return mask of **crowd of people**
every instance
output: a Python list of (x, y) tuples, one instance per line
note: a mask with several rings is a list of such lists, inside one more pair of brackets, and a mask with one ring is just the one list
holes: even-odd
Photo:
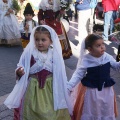
[[(77, 67), (70, 80), (67, 79), (64, 60), (69, 59), (72, 55), (72, 51), (65, 28), (61, 21), (66, 7), (70, 1), (68, 0), (41, 0), (39, 6), (38, 18), (38, 22), (33, 19), (34, 15), (34, 11), (30, 3), (27, 3), (24, 12), (24, 19), (18, 27), (17, 19), (14, 14), (14, 10), (12, 8), (11, 0), (1, 0), (0, 5), (0, 20), (3, 22), (0, 22), (0, 38), (10, 44), (12, 39), (20, 39), (23, 47), (23, 52), (18, 63), (15, 71), (16, 75), (16, 84), (4, 103), (9, 109), (14, 108), (14, 120), (80, 120), (115, 120), (118, 115), (116, 99), (115, 92), (113, 86), (115, 83), (114, 79), (110, 77), (110, 70), (111, 68), (117, 71), (120, 71), (120, 62), (116, 62), (114, 58), (106, 52), (104, 41), (108, 39), (108, 31), (109, 24), (112, 26), (110, 30), (110, 35), (113, 31), (114, 25), (114, 20), (118, 17), (114, 16), (118, 10), (120, 4), (119, 0), (102, 0), (103, 9), (104, 17), (104, 28), (103, 35), (101, 36), (92, 32), (93, 25), (93, 18), (95, 7), (91, 8), (89, 0), (76, 0), (77, 4), (75, 6), (78, 12), (78, 34), (80, 51), (80, 55), (78, 61)], [(72, 94), (77, 94), (73, 102)]]

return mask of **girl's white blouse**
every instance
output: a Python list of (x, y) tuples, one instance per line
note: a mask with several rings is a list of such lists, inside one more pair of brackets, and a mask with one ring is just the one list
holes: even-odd
[(104, 53), (101, 57), (97, 58), (92, 56), (93, 55), (88, 54), (84, 56), (82, 61), (80, 65), (79, 64), (75, 71), (72, 77), (69, 82), (68, 81), (67, 87), (70, 91), (80, 82), (85, 75), (87, 71), (87, 68), (92, 67), (99, 66), (104, 64), (110, 62), (111, 68), (118, 71), (119, 69), (120, 71), (120, 62), (116, 62), (114, 58), (110, 55), (108, 53)]
[(50, 47), (47, 53), (43, 53), (39, 51), (36, 49), (33, 51), (33, 56), (36, 62), (30, 69), (30, 74), (33, 74), (40, 71), (44, 69), (49, 71), (52, 72), (53, 70), (53, 49), (51, 48)]

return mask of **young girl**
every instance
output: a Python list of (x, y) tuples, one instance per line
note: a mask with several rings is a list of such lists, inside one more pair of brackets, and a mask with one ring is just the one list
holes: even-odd
[(19, 27), (21, 34), (22, 47), (25, 48), (29, 42), (30, 38), (30, 34), (31, 34), (33, 28), (37, 26), (38, 24), (34, 19), (33, 21), (34, 13), (34, 12), (30, 4), (31, 3), (27, 3), (27, 4), (25, 8), (24, 13), (25, 18), (20, 25), (20, 29)]
[[(62, 52), (57, 34), (55, 32), (52, 28), (46, 25), (40, 25), (42, 26), (35, 27), (32, 32), (30, 37), (30, 41), (23, 53), (18, 64), (18, 69), (17, 67), (16, 72), (18, 79), (19, 79), (12, 92), (4, 103), (7, 107), (12, 108), (18, 108), (15, 111), (14, 116), (14, 120), (24, 119), (31, 120), (70, 120), (71, 118), (69, 114), (70, 111), (71, 115), (72, 113), (72, 108), (70, 108), (71, 103), (69, 101), (69, 96), (67, 91), (67, 87), (66, 85), (67, 81), (64, 63), (62, 56)], [(68, 106), (69, 108), (69, 112), (68, 111)]]
[[(120, 63), (115, 61), (115, 60), (112, 56), (105, 52), (106, 49), (105, 46), (103, 39), (99, 35), (91, 34), (87, 36), (84, 42), (85, 42), (85, 45), (82, 45), (82, 47), (84, 46), (83, 50), (81, 49), (82, 54), (80, 59), (79, 60), (77, 68), (69, 82), (67, 87), (69, 91), (72, 91), (72, 87), (73, 88), (80, 82), (81, 82), (78, 88), (78, 93), (74, 108), (74, 114), (75, 120), (115, 120), (115, 118), (117, 114), (116, 104), (116, 100), (114, 91), (113, 86), (115, 84), (114, 80), (110, 77), (110, 68), (112, 68), (116, 70), (119, 70), (120, 68)], [(85, 49), (88, 50), (88, 53), (86, 53)]]
[(9, 44), (11, 45), (16, 44), (20, 44), (20, 38), (21, 36), (19, 31), (18, 22), (15, 15), (14, 16), (14, 12), (12, 8), (12, 4), (11, 0), (0, 0), (0, 40), (1, 38), (0, 44)]

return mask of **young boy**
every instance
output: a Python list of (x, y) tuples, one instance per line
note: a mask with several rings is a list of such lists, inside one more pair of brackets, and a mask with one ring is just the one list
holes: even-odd
[(34, 12), (30, 4), (31, 3), (27, 3), (27, 5), (26, 6), (23, 15), (24, 13), (25, 18), (20, 25), (21, 39), (22, 43), (22, 47), (25, 48), (29, 42), (31, 32), (34, 27), (38, 25), (38, 24), (34, 19), (33, 21), (34, 13)]

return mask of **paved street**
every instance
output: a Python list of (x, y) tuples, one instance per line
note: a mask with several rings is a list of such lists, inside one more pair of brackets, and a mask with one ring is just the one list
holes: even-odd
[[(15, 84), (15, 69), (17, 64), (19, 60), (19, 58), (22, 52), (22, 47), (20, 46), (8, 47), (4, 46), (0, 46), (0, 120), (13, 120), (13, 110), (10, 110), (6, 108), (3, 104), (3, 102), (8, 95), (12, 90)], [(77, 27), (77, 23), (73, 21), (71, 21), (70, 24), (70, 29), (68, 33), (68, 35), (72, 49), (73, 53), (73, 55), (70, 59), (66, 60), (65, 59), (66, 69), (68, 78), (69, 80), (74, 71), (76, 66), (79, 54), (79, 52), (76, 47), (78, 43), (77, 32), (78, 32)], [(116, 94), (118, 106), (119, 113), (119, 117), (115, 120), (120, 120), (120, 73), (111, 70), (111, 76), (115, 79), (116, 83), (114, 87)], [(108, 53), (115, 57), (117, 52), (117, 45), (116, 43), (108, 42), (106, 43), (107, 51)]]

